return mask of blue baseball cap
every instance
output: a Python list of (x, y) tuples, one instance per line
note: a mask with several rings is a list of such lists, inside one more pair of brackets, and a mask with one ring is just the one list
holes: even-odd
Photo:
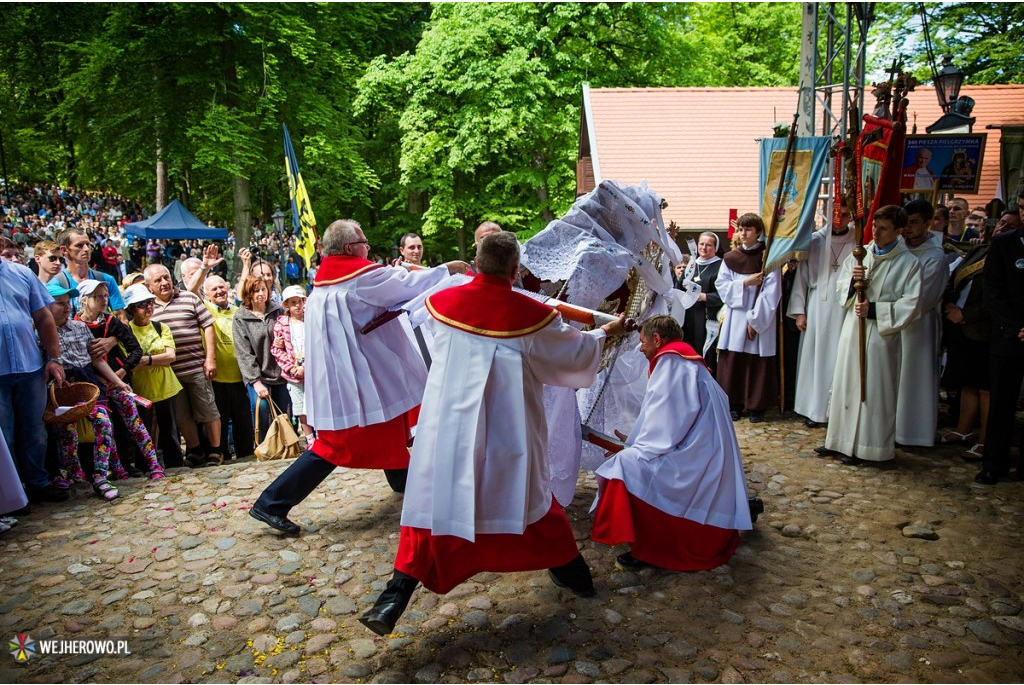
[(78, 297), (80, 292), (75, 288), (64, 288), (57, 279), (51, 279), (46, 285), (46, 287), (51, 296), (55, 298), (64, 295), (68, 295), (73, 298)]

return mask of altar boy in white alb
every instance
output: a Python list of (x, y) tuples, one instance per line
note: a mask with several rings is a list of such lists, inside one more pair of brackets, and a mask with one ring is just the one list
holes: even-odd
[(918, 318), (900, 333), (902, 356), (897, 408), (896, 441), (899, 445), (933, 447), (937, 426), (940, 366), (941, 308), (943, 294), (950, 275), (944, 251), (939, 240), (929, 229), (933, 213), (932, 205), (926, 200), (913, 200), (904, 208), (909, 219), (903, 237), (908, 249), (920, 264), (922, 285), (918, 305)]
[[(839, 343), (825, 446), (815, 450), (822, 456), (839, 456), (845, 464), (856, 465), (863, 461), (881, 462), (895, 458), (896, 406), (901, 358), (900, 332), (916, 319), (921, 288), (920, 264), (906, 246), (900, 235), (907, 222), (907, 215), (901, 207), (890, 205), (876, 210), (873, 221), (874, 241), (868, 247), (863, 266), (857, 266), (854, 256), (847, 257), (836, 288), (847, 310)], [(859, 330), (859, 319), (865, 319), (867, 376), (865, 400), (861, 401)], [(867, 278), (866, 302), (857, 302), (852, 283), (861, 278)]]
[(849, 224), (852, 216), (847, 208), (842, 210), (841, 226), (827, 227), (814, 233), (811, 238), (808, 259), (798, 264), (787, 312), (801, 332), (798, 356), (794, 412), (805, 417), (806, 426), (815, 427), (828, 421), (828, 406), (836, 360), (836, 351), (845, 313), (842, 298), (835, 292), (842, 264), (854, 248), (854, 236)]

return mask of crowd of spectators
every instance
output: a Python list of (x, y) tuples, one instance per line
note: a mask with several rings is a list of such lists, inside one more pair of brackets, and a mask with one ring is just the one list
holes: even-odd
[[(126, 234), (126, 224), (147, 218), (141, 205), (119, 196), (45, 185), (9, 185), (0, 191), (0, 339), (0, 432), (0, 533), (28, 511), (28, 502), (65, 501), (77, 482), (88, 482), (102, 500), (118, 498), (118, 480), (146, 475), (160, 481), (166, 468), (220, 464), (228, 459), (249, 457), (267, 429), (270, 397), (284, 413), (303, 392), (303, 306), (314, 272), (295, 251), (295, 238), (255, 225), (251, 244), (236, 248), (233, 234), (225, 241), (145, 240)], [(47, 383), (90, 382), (100, 389), (100, 397), (88, 415), (76, 423), (43, 423), (43, 411), (49, 395)], [(311, 442), (313, 436), (300, 405), (298, 431)], [(255, 411), (261, 415), (259, 436), (253, 431)]]

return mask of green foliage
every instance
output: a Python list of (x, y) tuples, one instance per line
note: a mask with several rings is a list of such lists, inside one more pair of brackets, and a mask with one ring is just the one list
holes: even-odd
[[(954, 56), (954, 64), (965, 73), (965, 84), (1024, 84), (1024, 4), (1015, 2), (958, 2), (938, 3), (933, 2), (925, 4), (937, 70), (941, 69), (943, 54)], [(932, 75), (927, 59), (918, 3), (878, 3), (872, 33), (879, 57), (887, 62), (903, 52), (909, 69), (922, 83), (931, 83)]]
[(683, 71), (683, 81), (675, 85), (701, 86), (798, 86), (801, 24), (801, 3), (726, 2), (722, 3), (686, 3), (681, 10), (685, 15), (679, 25), (687, 67)]
[[(228, 226), (249, 201), (233, 192), (248, 187), (254, 215), (265, 217), (288, 202), (280, 123), (287, 123), (321, 228), (337, 217), (357, 218), (378, 250), (410, 231), (424, 234), (429, 255), (446, 257), (465, 253), (473, 226), (490, 218), (526, 237), (566, 210), (573, 200), (583, 82), (595, 87), (758, 86), (797, 85), (801, 14), (800, 3), (239, 3), (205, 3), (11, 3), (0, 11), (0, 127), (11, 175), (30, 181), (55, 181), (151, 199), (158, 151), (167, 167), (171, 191), (200, 215)], [(971, 83), (1023, 82), (1024, 3), (929, 3), (936, 53), (952, 52)], [(879, 3), (872, 33), (878, 58), (888, 63), (920, 29), (914, 3)], [(927, 79), (916, 40), (911, 59), (919, 77)]]

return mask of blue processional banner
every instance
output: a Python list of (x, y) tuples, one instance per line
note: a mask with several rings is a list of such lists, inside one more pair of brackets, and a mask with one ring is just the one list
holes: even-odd
[[(780, 267), (791, 259), (807, 259), (811, 235), (815, 229), (815, 212), (821, 178), (827, 162), (830, 141), (829, 137), (796, 137), (790, 165), (786, 172), (782, 201), (779, 205), (778, 223), (767, 255), (765, 268), (766, 272)], [(761, 213), (767, 229), (770, 225), (782, 176), (788, 138), (762, 138), (760, 145), (760, 183)]]

